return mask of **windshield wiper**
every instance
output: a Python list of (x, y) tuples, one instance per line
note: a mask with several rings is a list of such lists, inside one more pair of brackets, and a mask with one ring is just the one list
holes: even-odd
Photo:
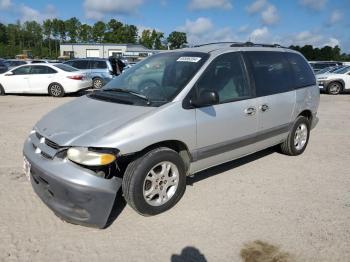
[(123, 93), (127, 93), (133, 95), (146, 101), (147, 101), (147, 105), (150, 105), (151, 104), (151, 100), (146, 96), (135, 91), (130, 90), (126, 89), (118, 88), (110, 88), (106, 89), (101, 89), (104, 91), (118, 92)]

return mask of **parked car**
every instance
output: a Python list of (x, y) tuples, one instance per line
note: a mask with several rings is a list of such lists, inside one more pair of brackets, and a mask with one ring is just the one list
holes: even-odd
[(339, 69), (329, 74), (325, 74), (317, 75), (318, 84), (321, 91), (324, 91), (328, 93), (328, 94), (337, 95), (345, 91), (350, 89), (350, 66), (348, 66)]
[(342, 62), (332, 61), (311, 61), (309, 62), (312, 67), (314, 71), (314, 73), (316, 73), (321, 70), (327, 67), (334, 66), (342, 65)]
[[(318, 123), (317, 112), (319, 101), (319, 91), (313, 71), (303, 56), (299, 52), (270, 45), (236, 44), (213, 44), (161, 53), (152, 56), (139, 63), (111, 81), (103, 88), (64, 105), (47, 114), (35, 125), (24, 145), (25, 170), (36, 193), (56, 214), (70, 222), (101, 227), (105, 226), (119, 189), (129, 205), (140, 214), (148, 216), (159, 214), (173, 207), (184, 194), (186, 187), (186, 177), (207, 168), (233, 160), (278, 144), (284, 154), (295, 156), (303, 153), (309, 141), (310, 131)], [(153, 83), (148, 85), (139, 85), (146, 82)]]
[(346, 66), (342, 65), (337, 65), (339, 66), (335, 66), (327, 67), (318, 71), (316, 74), (317, 75), (332, 73), (337, 70), (342, 68)]
[(55, 60), (41, 59), (32, 59), (34, 60), (30, 60), (29, 59), (30, 63), (34, 64), (43, 63), (54, 63), (56, 64), (61, 62), (59, 60)]
[(113, 78), (115, 74), (114, 74), (112, 66), (108, 60), (106, 59), (93, 58), (90, 58), (86, 59), (78, 59), (70, 60), (64, 63), (76, 68), (82, 70), (90, 75), (91, 79), (92, 77), (93, 85), (92, 83), (93, 88), (99, 89), (105, 85), (107, 83)]
[(6, 63), (8, 64), (9, 69), (13, 69), (14, 68), (21, 65), (25, 65), (30, 63), (31, 62), (27, 60), (13, 59), (8, 59), (7, 61), (6, 59)]
[(5, 72), (8, 71), (9, 67), (8, 69), (8, 65), (7, 65), (5, 60), (0, 60), (0, 74)]
[(43, 64), (38, 64), (32, 65), (32, 64), (20, 66), (13, 69), (0, 75), (0, 95), (12, 93), (50, 94), (55, 97), (61, 97), (68, 93), (72, 93), (91, 87), (92, 82), (91, 78), (84, 73), (75, 68), (61, 64), (49, 64), (45, 63)]

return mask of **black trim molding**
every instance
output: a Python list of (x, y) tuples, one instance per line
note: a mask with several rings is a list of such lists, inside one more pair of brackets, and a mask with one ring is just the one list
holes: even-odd
[(220, 154), (253, 144), (270, 138), (285, 133), (289, 132), (293, 124), (289, 123), (277, 127), (255, 133), (256, 134), (246, 136), (239, 138), (211, 145), (194, 150), (191, 153), (190, 151), (192, 162), (198, 161), (212, 156)]

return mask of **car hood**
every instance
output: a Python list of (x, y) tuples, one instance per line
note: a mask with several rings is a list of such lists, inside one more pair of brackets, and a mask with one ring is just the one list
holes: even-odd
[(61, 146), (98, 146), (98, 140), (110, 134), (129, 123), (146, 114), (157, 109), (153, 107), (148, 107), (129, 105), (103, 101), (92, 99), (87, 96), (83, 96), (55, 109), (46, 115), (38, 122), (34, 128), (39, 134), (51, 140)]

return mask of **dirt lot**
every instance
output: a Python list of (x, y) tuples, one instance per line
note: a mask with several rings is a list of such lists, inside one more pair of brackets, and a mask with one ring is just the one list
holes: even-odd
[(55, 99), (43, 96), (0, 96), (0, 260), (39, 261), (119, 261), (189, 261), (206, 261), (240, 261), (239, 252), (247, 241), (262, 240), (278, 246), (295, 256), (297, 261), (350, 261), (350, 95), (332, 96), (322, 95), (319, 112), (320, 123), (312, 133), (310, 143), (305, 153), (298, 157), (288, 157), (269, 149), (255, 155), (214, 168), (188, 179), (187, 191), (178, 205), (167, 213), (154, 217), (145, 218), (137, 214), (130, 208), (126, 206), (111, 226), (104, 230), (93, 229), (69, 224), (58, 219), (37, 197), (22, 172), (22, 144), (32, 127), (39, 118), (50, 110), (74, 98)]

